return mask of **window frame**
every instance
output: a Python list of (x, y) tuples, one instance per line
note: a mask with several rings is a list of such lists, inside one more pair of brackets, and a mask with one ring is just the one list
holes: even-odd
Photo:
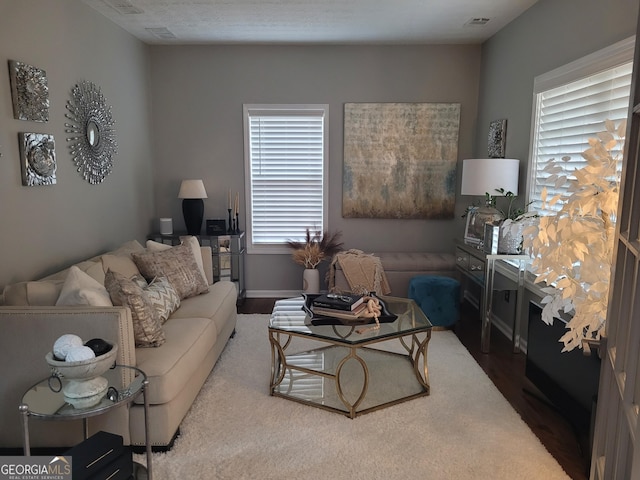
[[(543, 93), (554, 89), (620, 66), (629, 62), (633, 62), (635, 46), (635, 35), (619, 42), (534, 78), (533, 95), (533, 103), (527, 172), (526, 193), (526, 205), (530, 205), (534, 201), (537, 176), (538, 171), (536, 158), (538, 138), (539, 96)], [(539, 214), (551, 214), (551, 211), (535, 211)], [(601, 124), (604, 130), (604, 118)], [(585, 144), (585, 150), (589, 145)]]
[[(245, 169), (245, 202), (247, 214), (246, 223), (246, 242), (247, 254), (290, 254), (291, 250), (286, 244), (286, 239), (281, 243), (255, 244), (253, 238), (253, 210), (252, 187), (250, 115), (277, 113), (284, 116), (288, 114), (299, 115), (305, 112), (322, 116), (323, 121), (322, 144), (323, 142), (322, 163), (322, 225), (309, 225), (310, 229), (326, 230), (328, 221), (328, 209), (329, 141), (329, 104), (243, 104), (244, 165)], [(304, 240), (304, 238), (291, 238), (291, 240)]]

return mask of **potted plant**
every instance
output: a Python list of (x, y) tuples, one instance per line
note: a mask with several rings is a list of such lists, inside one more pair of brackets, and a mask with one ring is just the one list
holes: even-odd
[(517, 197), (511, 192), (507, 192), (503, 195), (510, 199), (508, 212), (505, 216), (505, 218), (500, 224), (500, 231), (498, 245), (498, 253), (519, 254), (523, 252), (523, 232), (526, 227), (533, 224), (538, 216), (537, 212), (528, 212), (521, 208), (516, 209), (512, 208), (513, 200)]
[[(605, 332), (611, 270), (613, 260), (615, 225), (618, 205), (621, 155), (613, 152), (622, 152), (626, 127), (626, 122), (621, 122), (617, 129), (612, 121), (606, 121), (606, 131), (589, 140), (589, 148), (581, 154), (587, 162), (586, 166), (573, 172), (575, 179), (568, 180), (570, 187), (567, 194), (559, 194), (548, 200), (546, 188), (541, 192), (542, 201), (548, 205), (561, 204), (561, 208), (555, 215), (539, 217), (538, 222), (524, 230), (524, 247), (533, 256), (532, 271), (537, 274), (536, 283), (545, 282), (542, 318), (548, 325), (562, 312), (573, 314), (567, 325), (568, 330), (560, 339), (564, 344), (563, 351), (569, 351), (576, 347), (583, 347), (583, 339), (598, 340)], [(559, 185), (567, 182), (565, 166), (569, 158), (563, 157), (561, 163), (552, 159), (544, 170), (550, 174), (550, 181)]]
[(287, 241), (287, 245), (292, 249), (292, 257), (294, 262), (306, 268), (303, 274), (303, 291), (306, 293), (319, 293), (319, 273), (317, 269), (318, 265), (324, 260), (331, 257), (342, 249), (343, 244), (339, 240), (341, 236), (341, 232), (332, 233), (319, 231), (312, 232), (308, 227), (306, 230), (306, 237), (304, 241), (297, 241), (291, 240)]

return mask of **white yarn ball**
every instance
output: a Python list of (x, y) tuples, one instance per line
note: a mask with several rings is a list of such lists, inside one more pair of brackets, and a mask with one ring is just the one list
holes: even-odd
[(74, 334), (64, 334), (57, 339), (54, 344), (53, 349), (53, 353), (58, 359), (65, 360), (69, 349), (76, 347), (83, 346), (83, 342), (84, 343), (80, 337)]
[(72, 348), (68, 350), (65, 360), (67, 362), (83, 361), (95, 358), (95, 354), (91, 348), (84, 346), (78, 346)]

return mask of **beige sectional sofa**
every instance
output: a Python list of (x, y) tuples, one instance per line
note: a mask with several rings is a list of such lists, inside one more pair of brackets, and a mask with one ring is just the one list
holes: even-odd
[[(207, 291), (181, 300), (179, 306), (161, 326), (159, 346), (140, 346), (139, 314), (129, 306), (99, 306), (83, 304), (82, 293), (76, 292), (80, 305), (57, 305), (62, 297), (61, 293), (70, 274), (70, 268), (40, 280), (6, 286), (3, 293), (3, 304), (0, 308), (0, 362), (3, 368), (0, 382), (0, 448), (16, 448), (22, 445), (22, 421), (18, 409), (23, 393), (33, 384), (51, 374), (44, 356), (59, 336), (66, 333), (76, 334), (84, 340), (101, 338), (118, 344), (117, 364), (138, 366), (150, 378), (147, 394), (150, 405), (150, 442), (156, 449), (169, 448), (179, 430), (179, 426), (234, 331), (237, 317), (236, 303), (237, 291), (234, 283), (222, 281), (212, 284), (211, 248), (207, 247), (192, 247), (202, 256), (198, 260), (198, 269), (207, 278)], [(122, 435), (126, 445), (145, 445), (143, 408), (141, 396), (131, 408), (123, 407), (89, 419), (89, 434), (102, 430)], [(83, 430), (81, 421), (51, 422), (30, 420), (30, 438), (32, 447), (69, 447), (81, 441)], [(130, 270), (132, 256), (143, 254), (145, 249), (139, 242), (131, 241), (116, 250), (77, 264), (78, 269), (100, 283), (105, 281), (105, 265), (126, 264)]]

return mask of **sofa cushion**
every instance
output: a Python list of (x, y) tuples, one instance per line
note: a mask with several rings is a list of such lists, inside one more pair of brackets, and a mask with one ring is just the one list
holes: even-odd
[(128, 278), (132, 278), (136, 275), (140, 275), (140, 271), (132, 259), (130, 255), (120, 255), (106, 254), (101, 257), (102, 268), (105, 273), (109, 270), (120, 274)]
[(61, 291), (59, 297), (56, 302), (56, 306), (68, 305), (112, 306), (113, 306), (109, 294), (103, 285), (75, 266), (71, 266), (69, 270)]
[(5, 286), (3, 293), (3, 304), (7, 306), (54, 306), (59, 296), (63, 285), (63, 281), (25, 281)]
[(214, 319), (218, 333), (222, 331), (227, 319), (227, 314), (219, 315), (220, 310), (226, 308), (227, 302), (225, 299), (230, 296), (235, 299), (237, 298), (237, 291), (236, 286), (233, 282), (227, 281), (219, 281), (210, 286), (209, 292), (201, 295), (183, 300), (181, 302), (180, 308), (173, 313), (171, 318), (193, 318), (200, 317)]
[(116, 272), (108, 270), (105, 276), (105, 286), (109, 293), (114, 305), (122, 305), (130, 308), (132, 316), (135, 345), (138, 347), (156, 347), (165, 343), (166, 339), (158, 314), (145, 290), (135, 282)]
[(139, 253), (133, 253), (132, 257), (142, 275), (149, 281), (158, 276), (164, 276), (172, 283), (179, 295), (180, 299), (188, 298), (208, 291), (208, 284), (199, 271), (191, 246), (182, 244), (163, 251)]
[(135, 252), (144, 252), (145, 247), (136, 240), (132, 240), (127, 242), (126, 242), (114, 250), (106, 253), (114, 255), (130, 255)]
[(203, 318), (176, 318), (172, 316), (163, 326), (168, 341), (157, 349), (140, 349), (136, 351), (136, 366), (145, 372), (149, 380), (149, 385), (146, 394), (150, 404), (161, 404), (171, 401), (184, 387), (190, 380), (192, 374), (214, 345), (217, 339), (217, 332), (212, 320)]

